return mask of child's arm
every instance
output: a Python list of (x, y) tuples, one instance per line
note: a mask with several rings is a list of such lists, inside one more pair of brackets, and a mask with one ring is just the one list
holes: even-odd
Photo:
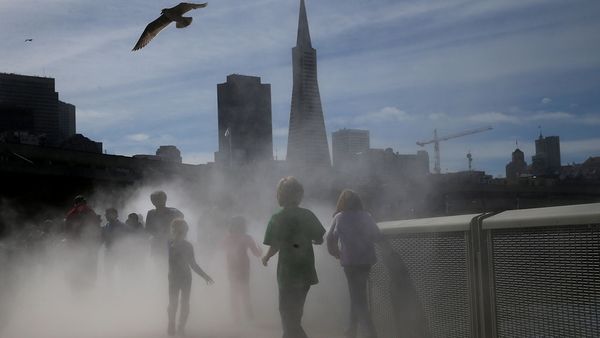
[(205, 280), (207, 284), (213, 284), (214, 282), (210, 276), (200, 268), (195, 259), (193, 248), (190, 243), (190, 250), (188, 250), (188, 263), (193, 271), (195, 272), (199, 275)]
[(340, 252), (338, 242), (339, 238), (336, 229), (337, 222), (336, 224), (335, 219), (326, 237), (327, 243), (327, 247), (329, 254), (338, 259), (340, 259)]
[(248, 237), (248, 245), (250, 250), (255, 257), (261, 257), (263, 253), (261, 248), (257, 246), (257, 245), (253, 238), (249, 236)]
[(269, 246), (269, 248), (267, 252), (263, 258), (262, 257), (262, 262), (264, 266), (267, 266), (268, 264), (269, 259), (276, 254), (279, 250), (277, 247), (273, 246)]

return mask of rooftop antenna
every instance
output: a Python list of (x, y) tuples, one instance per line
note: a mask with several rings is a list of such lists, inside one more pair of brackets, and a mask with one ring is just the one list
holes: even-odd
[(539, 134), (539, 138), (542, 139), (543, 137), (542, 133), (542, 129), (541, 125), (538, 125)]

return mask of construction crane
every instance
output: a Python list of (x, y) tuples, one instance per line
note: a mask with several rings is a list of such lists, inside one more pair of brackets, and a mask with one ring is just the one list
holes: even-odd
[(434, 129), (434, 135), (433, 139), (425, 141), (417, 142), (415, 143), (422, 147), (428, 144), (434, 143), (434, 173), (439, 174), (441, 173), (440, 148), (439, 144), (440, 142), (460, 137), (478, 133), (493, 129), (490, 125), (486, 127), (484, 127), (465, 131), (454, 134), (448, 135), (442, 137), (438, 137), (437, 130), (438, 129)]

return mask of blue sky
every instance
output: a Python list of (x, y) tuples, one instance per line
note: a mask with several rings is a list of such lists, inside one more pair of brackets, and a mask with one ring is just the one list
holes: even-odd
[[(435, 127), (442, 135), (491, 124), (494, 130), (442, 143), (442, 170), (455, 171), (467, 168), (466, 152), (472, 151), (475, 168), (501, 175), (517, 140), (530, 162), (539, 125), (544, 135), (560, 135), (563, 163), (582, 162), (589, 156), (600, 156), (600, 1), (509, 0), (495, 1), (475, 0), (409, 1), (395, 0), (306, 0), (313, 46), (317, 49), (319, 81), (328, 134), (343, 127), (370, 129), (372, 147), (391, 147), (402, 153), (414, 153), (420, 149), (414, 142), (430, 138)], [(173, 6), (177, 2), (157, 0), (103, 0), (0, 0), (0, 71), (54, 77), (61, 100), (77, 105), (78, 131), (103, 143), (110, 154), (153, 153), (160, 144), (177, 144), (188, 164), (210, 162), (217, 147), (217, 119), (216, 86), (232, 73), (261, 76), (263, 82), (272, 84), (274, 145), (280, 160), (285, 154), (291, 94), (291, 49), (295, 43), (299, 0), (210, 0), (207, 8), (193, 11), (194, 23), (182, 31), (169, 26), (145, 48), (135, 53), (130, 51), (147, 23), (156, 18), (162, 8)], [(24, 43), (25, 38), (34, 38), (33, 43)]]

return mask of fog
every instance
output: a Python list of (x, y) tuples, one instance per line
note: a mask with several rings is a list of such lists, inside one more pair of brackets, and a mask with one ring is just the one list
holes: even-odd
[[(10, 224), (13, 229), (21, 229), (0, 242), (0, 337), (166, 337), (168, 294), (166, 269), (159, 267), (149, 254), (149, 241), (146, 237), (127, 238), (112, 248), (119, 255), (118, 264), (111, 274), (105, 259), (106, 250), (104, 246), (98, 248), (97, 281), (88, 289), (73, 288), (68, 277), (79, 248), (74, 247), (60, 234), (46, 236), (43, 240), (32, 239), (36, 230), (33, 225)], [(187, 238), (193, 245), (198, 263), (216, 282), (208, 286), (200, 276), (193, 276), (190, 310), (186, 333), (190, 337), (277, 337), (281, 335), (276, 276), (277, 259), (272, 259), (267, 267), (262, 266), (260, 259), (251, 256), (251, 299), (254, 310), (254, 321), (235, 322), (231, 313), (226, 263), (221, 243), (228, 230), (228, 220), (233, 216), (244, 216), (248, 223), (248, 233), (265, 250), (261, 243), (270, 215), (278, 209), (275, 197), (275, 179), (253, 179), (249, 187), (236, 189), (228, 196), (221, 191), (232, 188), (214, 184), (201, 195), (190, 190), (182, 180), (158, 184), (146, 184), (117, 191), (98, 189), (87, 197), (88, 203), (102, 218), (102, 226), (106, 223), (103, 211), (110, 206), (119, 210), (119, 220), (124, 221), (129, 213), (141, 214), (145, 220), (146, 212), (153, 208), (149, 197), (152, 191), (163, 190), (168, 194), (167, 206), (175, 207), (183, 212), (190, 228)], [(328, 254), (325, 246), (315, 246), (316, 267), (320, 283), (312, 287), (308, 295), (303, 320), (304, 328), (311, 337), (339, 337), (348, 323), (348, 305), (346, 280), (339, 263)], [(307, 198), (301, 204), (315, 212), (327, 230), (335, 201)], [(15, 219), (14, 212), (4, 204), (3, 221), (8, 224)], [(28, 240), (23, 240), (25, 229), (29, 229)], [(221, 176), (212, 182), (224, 182)]]

